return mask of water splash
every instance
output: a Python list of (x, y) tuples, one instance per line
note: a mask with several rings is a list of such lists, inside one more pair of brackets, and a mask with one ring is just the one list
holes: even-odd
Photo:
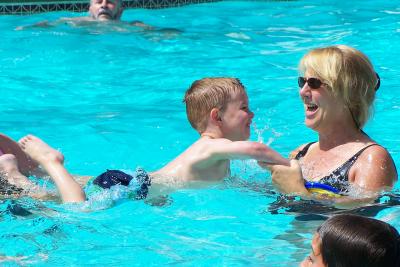
[[(283, 135), (274, 129), (269, 127), (268, 125), (264, 125), (262, 128), (258, 128), (255, 122), (252, 123), (254, 133), (256, 134), (257, 140), (257, 141), (261, 143), (265, 143), (268, 147), (269, 146), (274, 142), (276, 138), (278, 138)], [(269, 136), (266, 142), (264, 140), (264, 136), (267, 132), (268, 133), (273, 136)]]

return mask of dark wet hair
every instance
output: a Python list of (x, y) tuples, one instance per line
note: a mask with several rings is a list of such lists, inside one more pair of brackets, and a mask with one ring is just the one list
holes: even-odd
[(345, 214), (332, 217), (320, 226), (317, 231), (321, 239), (321, 251), (324, 262), (328, 267), (400, 267), (400, 237), (398, 231), (391, 225), (378, 220), (356, 215)]

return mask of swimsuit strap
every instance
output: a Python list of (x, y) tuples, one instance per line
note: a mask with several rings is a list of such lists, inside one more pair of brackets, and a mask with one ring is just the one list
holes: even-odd
[(303, 157), (305, 156), (308, 151), (308, 150), (312, 144), (317, 143), (315, 142), (311, 142), (307, 144), (296, 154), (296, 155), (294, 159), (298, 160)]
[(329, 174), (330, 175), (325, 176), (318, 181), (321, 183), (325, 183), (335, 187), (341, 190), (341, 191), (345, 191), (347, 188), (349, 182), (348, 181), (348, 175), (351, 168), (357, 160), (358, 158), (362, 153), (364, 151), (368, 148), (376, 145), (381, 146), (378, 144), (374, 143), (369, 145), (368, 145), (359, 150), (359, 151), (346, 161), (340, 166)]
[(380, 146), (379, 144), (375, 143), (368, 145), (361, 149), (355, 154), (354, 153), (353, 157), (348, 160), (349, 161), (353, 159), (355, 160), (360, 156), (363, 151), (372, 146), (376, 146), (374, 145)]
[(344, 163), (337, 169), (335, 171), (345, 170), (345, 176), (347, 179), (348, 181), (348, 174), (351, 168), (358, 158), (362, 153), (364, 151), (368, 148), (375, 145), (380, 146), (379, 144), (374, 143), (369, 145), (368, 145), (361, 149), (349, 159)]

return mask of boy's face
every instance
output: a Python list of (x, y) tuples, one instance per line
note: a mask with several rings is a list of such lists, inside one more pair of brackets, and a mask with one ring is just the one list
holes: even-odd
[(250, 127), (254, 113), (250, 111), (249, 106), (247, 94), (244, 92), (240, 92), (242, 93), (237, 93), (233, 96), (231, 101), (227, 105), (225, 111), (221, 115), (222, 124), (221, 129), (224, 138), (226, 138), (232, 141), (240, 141), (247, 140), (250, 135)]

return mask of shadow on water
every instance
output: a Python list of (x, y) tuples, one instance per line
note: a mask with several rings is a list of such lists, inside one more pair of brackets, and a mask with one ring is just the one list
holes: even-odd
[(388, 192), (383, 194), (372, 203), (365, 206), (349, 209), (340, 209), (333, 206), (312, 200), (300, 200), (295, 197), (290, 197), (279, 195), (276, 201), (269, 206), (268, 211), (272, 214), (290, 213), (295, 215), (295, 219), (299, 221), (320, 220), (324, 220), (333, 215), (347, 213), (370, 217), (374, 217), (382, 210), (400, 205), (400, 194), (393, 192)]
[(10, 201), (9, 205), (8, 203), (5, 212), (11, 215), (17, 216), (21, 216), (25, 217), (33, 214), (27, 209), (18, 203), (14, 201)]
[(32, 199), (28, 197), (24, 197), (20, 199), (6, 199), (0, 200), (0, 220), (8, 220), (5, 218), (10, 217), (14, 219), (21, 218), (31, 218), (48, 214), (50, 216), (52, 211), (54, 214), (54, 210), (49, 209), (40, 202)]

